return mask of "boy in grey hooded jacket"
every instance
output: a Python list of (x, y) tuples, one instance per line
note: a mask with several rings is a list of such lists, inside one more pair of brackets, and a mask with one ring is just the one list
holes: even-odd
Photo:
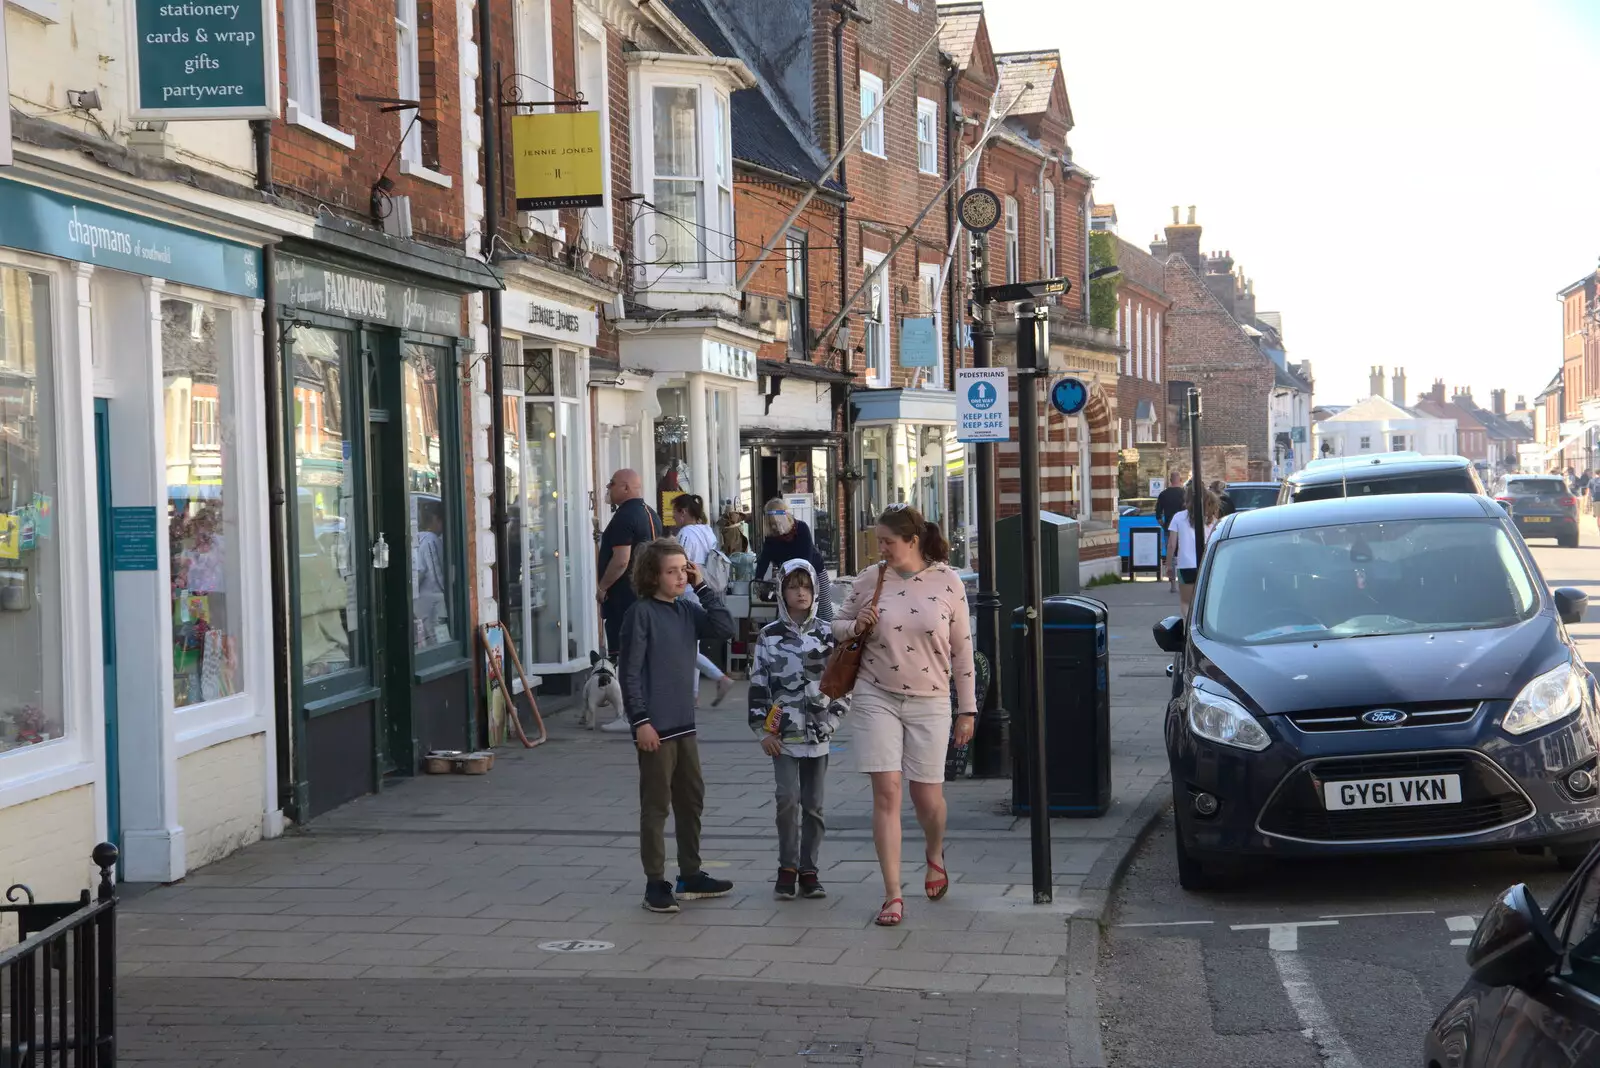
[(749, 682), (749, 721), (765, 752), (772, 758), (775, 773), (780, 866), (774, 890), (779, 899), (792, 900), (798, 892), (809, 899), (827, 896), (818, 878), (819, 853), (826, 827), (823, 815), (824, 779), (829, 757), (829, 741), (845, 711), (845, 702), (827, 698), (819, 691), (824, 667), (836, 643), (829, 626), (817, 617), (817, 575), (809, 562), (800, 558), (781, 565), (779, 619), (763, 628), (756, 643)]

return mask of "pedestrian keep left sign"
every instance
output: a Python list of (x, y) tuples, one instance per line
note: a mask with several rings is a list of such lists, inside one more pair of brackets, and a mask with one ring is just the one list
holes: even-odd
[(963, 442), (1005, 441), (1010, 439), (1009, 396), (1009, 367), (956, 369), (957, 439)]

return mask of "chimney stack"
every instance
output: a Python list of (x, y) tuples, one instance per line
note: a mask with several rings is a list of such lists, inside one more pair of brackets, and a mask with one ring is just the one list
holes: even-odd
[(1507, 391), (1504, 389), (1491, 390), (1491, 404), (1493, 412), (1498, 416), (1504, 417), (1506, 413), (1506, 395)]
[(1396, 368), (1392, 378), (1392, 399), (1394, 404), (1401, 407), (1405, 407), (1407, 394), (1406, 387), (1406, 375), (1403, 368)]
[(1369, 378), (1369, 396), (1382, 396), (1384, 391), (1384, 368), (1380, 366), (1372, 366)]
[(1188, 221), (1185, 225), (1178, 223), (1179, 211), (1178, 206), (1173, 207), (1174, 220), (1173, 224), (1165, 228), (1166, 244), (1169, 253), (1179, 253), (1197, 273), (1204, 274), (1206, 267), (1200, 251), (1200, 244), (1202, 229), (1195, 219), (1195, 206), (1189, 206)]
[(1441, 379), (1436, 379), (1427, 397), (1437, 403), (1442, 405), (1445, 401), (1445, 382)]
[(1514, 411), (1519, 413), (1527, 410), (1527, 407), (1525, 395), (1518, 395)]

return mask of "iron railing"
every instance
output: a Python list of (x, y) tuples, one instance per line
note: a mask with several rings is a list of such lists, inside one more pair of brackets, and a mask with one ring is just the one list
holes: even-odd
[(101, 875), (95, 900), (86, 889), (77, 901), (36, 903), (31, 889), (18, 883), (7, 889), (0, 913), (16, 916), (18, 941), (0, 953), (0, 1068), (108, 1068), (116, 1063), (115, 1021), (116, 960), (114, 871), (119, 850), (105, 842), (93, 849), (92, 858)]

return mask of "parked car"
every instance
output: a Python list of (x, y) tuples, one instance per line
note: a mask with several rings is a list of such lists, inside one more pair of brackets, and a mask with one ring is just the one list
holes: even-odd
[(1525, 885), (1514, 886), (1500, 894), (1486, 912), (1467, 950), (1470, 977), (1458, 995), (1439, 1013), (1425, 1041), (1424, 1062), (1429, 1068), (1588, 1068), (1600, 1062), (1600, 859), (1600, 849), (1590, 854), (1558, 893), (1548, 912), (1543, 911)]
[(1279, 504), (1380, 494), (1445, 492), (1483, 494), (1484, 486), (1471, 462), (1460, 456), (1426, 456), (1413, 452), (1327, 458), (1310, 463), (1284, 480), (1278, 500)]
[(1242, 482), (1230, 483), (1225, 486), (1225, 494), (1230, 504), (1231, 511), (1242, 512), (1275, 505), (1278, 501), (1282, 483), (1274, 482)]
[(1565, 627), (1582, 619), (1588, 599), (1580, 589), (1547, 590), (1528, 549), (1498, 506), (1483, 496), (1441, 493), (1373, 496), (1238, 513), (1223, 520), (1208, 544), (1195, 596), (1192, 626), (1173, 616), (1155, 626), (1156, 643), (1177, 657), (1165, 731), (1175, 802), (1179, 879), (1184, 888), (1201, 888), (1237, 859), (1510, 846), (1545, 848), (1573, 864), (1600, 834), (1596, 757), (1600, 736), (1595, 684)]
[(1118, 517), (1127, 515), (1150, 516), (1155, 515), (1156, 498), (1150, 497), (1122, 498), (1118, 504)]
[(1560, 476), (1538, 475), (1509, 475), (1503, 481), (1494, 499), (1504, 507), (1522, 537), (1554, 537), (1560, 546), (1571, 548), (1579, 544), (1578, 501)]

